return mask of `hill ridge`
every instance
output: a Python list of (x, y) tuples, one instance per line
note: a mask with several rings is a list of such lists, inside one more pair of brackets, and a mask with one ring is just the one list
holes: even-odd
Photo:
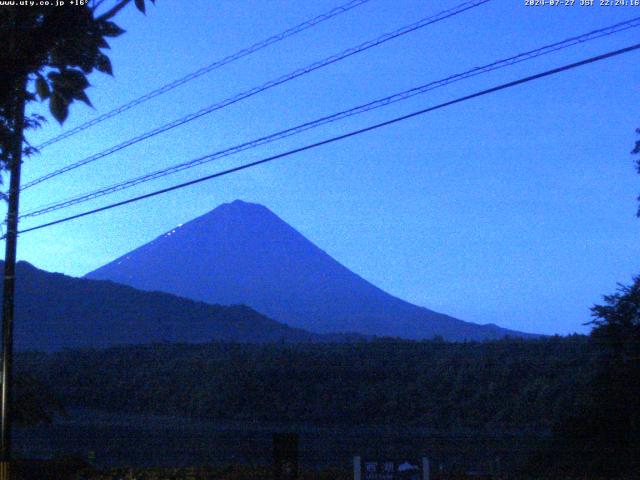
[(99, 348), (120, 345), (160, 342), (203, 343), (217, 341), (250, 343), (291, 342), (338, 342), (363, 339), (355, 335), (319, 335), (279, 323), (244, 305), (222, 306), (191, 300), (163, 292), (147, 292), (107, 280), (91, 280), (43, 271), (28, 263), (22, 261), (17, 263), (15, 322), (15, 345), (18, 350), (33, 350), (54, 351), (66, 348)]

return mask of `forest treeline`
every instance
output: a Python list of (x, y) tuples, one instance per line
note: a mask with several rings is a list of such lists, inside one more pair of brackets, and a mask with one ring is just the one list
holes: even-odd
[(334, 424), (402, 424), (437, 429), (460, 429), (544, 432), (559, 421), (567, 411), (575, 411), (583, 404), (597, 357), (596, 349), (586, 336), (524, 340), (511, 339), (479, 343), (449, 343), (438, 341), (408, 342), (389, 339), (348, 344), (161, 344), (116, 347), (103, 350), (71, 350), (55, 353), (23, 353), (18, 359), (18, 371), (28, 374), (45, 386), (63, 405), (121, 412), (146, 412), (216, 419)]

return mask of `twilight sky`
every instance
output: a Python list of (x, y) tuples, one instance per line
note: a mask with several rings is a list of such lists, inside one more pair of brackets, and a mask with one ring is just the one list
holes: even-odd
[[(640, 221), (634, 215), (640, 186), (631, 155), (640, 99), (640, 53), (636, 52), (460, 104), (383, 129), (162, 196), (23, 235), (19, 242), (19, 257), (47, 270), (80, 276), (175, 227), (234, 198), (265, 205), (340, 262), (383, 289), (408, 301), (470, 321), (547, 334), (588, 331), (589, 307), (640, 271)], [(21, 205), (23, 211), (218, 150), (366, 102), (639, 15), (640, 7), (564, 6), (528, 7), (523, 0), (494, 1), (294, 80), (25, 191)], [(344, 3), (339, 0), (226, 0), (160, 0), (144, 17), (131, 7), (118, 18), (127, 33), (111, 42), (115, 78), (94, 73), (89, 94), (96, 110), (76, 104), (63, 128), (53, 121), (28, 137), (36, 144), (192, 71)], [(24, 163), (23, 183), (141, 133), (358, 44), (461, 3), (457, 1), (375, 0), (196, 80), (77, 135), (49, 147)], [(24, 221), (24, 228), (221, 170), (423, 108), (517, 78), (638, 42), (640, 28), (613, 35), (439, 89), (412, 99), (139, 186), (99, 200)]]

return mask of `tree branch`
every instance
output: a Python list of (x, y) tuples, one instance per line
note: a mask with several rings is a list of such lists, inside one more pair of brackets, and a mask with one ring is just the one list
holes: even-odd
[(92, 7), (95, 12), (105, 0), (93, 0), (93, 7)]
[(113, 17), (129, 3), (132, 1), (130, 0), (120, 0), (116, 5), (106, 12), (98, 17), (97, 20), (108, 20)]

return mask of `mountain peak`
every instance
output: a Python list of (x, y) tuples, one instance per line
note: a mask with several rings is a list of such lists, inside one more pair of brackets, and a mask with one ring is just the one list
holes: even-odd
[(217, 221), (224, 217), (231, 217), (236, 220), (245, 218), (249, 219), (259, 217), (267, 217), (272, 221), (276, 222), (281, 221), (279, 217), (265, 206), (257, 203), (248, 202), (238, 199), (231, 202), (220, 204), (220, 205), (199, 217), (197, 217), (186, 224), (202, 221)]
[(245, 201), (240, 199), (237, 199), (229, 203), (222, 205), (228, 205), (238, 207), (255, 207), (266, 208), (266, 207), (260, 204)]
[(493, 326), (481, 326), (466, 322), (410, 304), (383, 291), (349, 270), (315, 245), (265, 206), (240, 200), (221, 205), (207, 213), (176, 228), (89, 274), (89, 278), (110, 280), (144, 290), (157, 290), (208, 303), (227, 304), (245, 304), (278, 321), (317, 333), (355, 332), (369, 335), (392, 336), (419, 339), (440, 335), (449, 340), (497, 338), (507, 334), (518, 336), (518, 332), (512, 332)]
[(224, 203), (220, 205), (213, 210), (212, 211), (223, 209), (248, 210), (269, 210), (264, 206), (257, 203), (253, 203), (244, 201), (244, 200), (237, 199), (233, 201), (228, 203)]

